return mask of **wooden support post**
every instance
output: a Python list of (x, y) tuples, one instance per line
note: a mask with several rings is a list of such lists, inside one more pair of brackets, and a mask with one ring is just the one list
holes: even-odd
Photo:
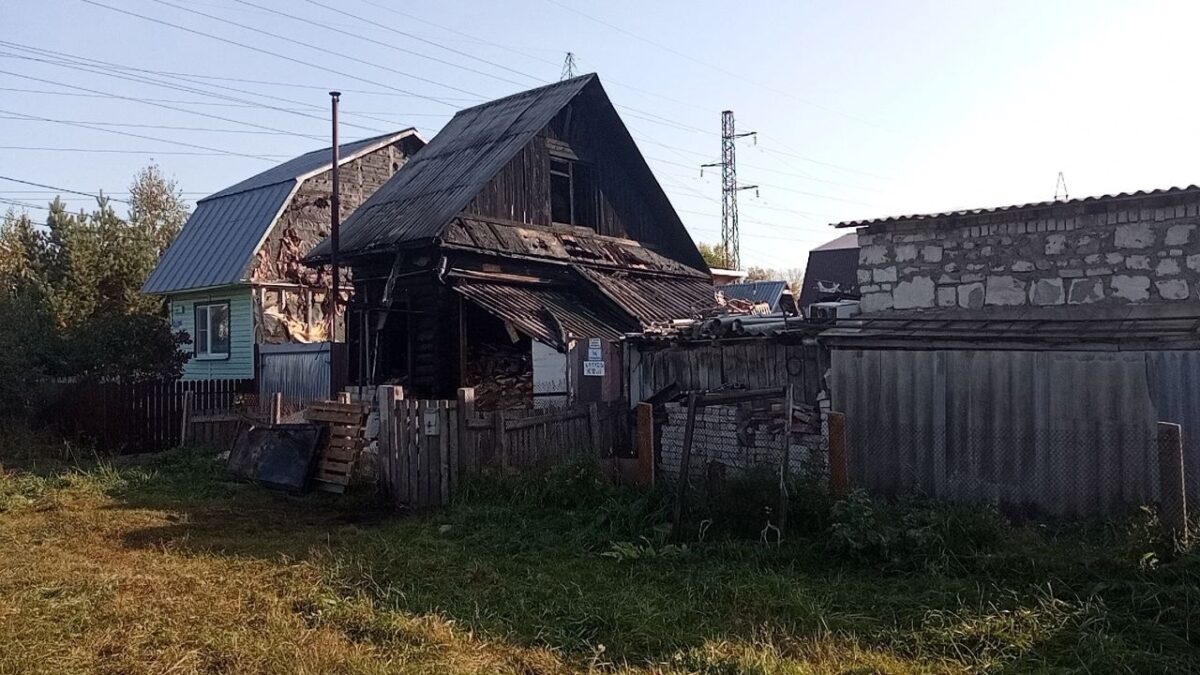
[(680, 533), (683, 521), (686, 514), (686, 500), (689, 487), (689, 472), (690, 460), (695, 424), (695, 418), (700, 396), (694, 392), (690, 392), (687, 399), (687, 415), (680, 464), (680, 469), (677, 481), (677, 493), (673, 511), (672, 537), (677, 538)]
[(395, 471), (398, 464), (397, 456), (399, 443), (395, 435), (399, 432), (396, 427), (396, 402), (403, 397), (402, 388), (384, 385), (378, 388), (379, 422), (378, 447), (378, 482), (382, 491), (387, 498), (394, 500), (397, 496)]
[(494, 450), (500, 463), (502, 470), (506, 472), (509, 468), (509, 458), (508, 445), (506, 436), (507, 432), (505, 426), (505, 412), (502, 410), (496, 410), (493, 415)]
[(281, 423), (283, 406), (283, 395), (280, 391), (272, 395), (271, 406), (269, 413), (269, 424), (273, 425), (277, 425)]
[(183, 392), (180, 444), (183, 447), (192, 441), (192, 421), (194, 402), (194, 392), (190, 390)]
[(653, 486), (655, 464), (654, 407), (651, 403), (638, 403), (636, 409), (636, 446), (639, 483), (645, 486)]
[(849, 493), (848, 461), (847, 454), (845, 415), (840, 412), (831, 412), (827, 414), (828, 426), (829, 458), (829, 486), (831, 494), (836, 497), (843, 497)]
[(784, 386), (784, 400), (783, 411), (785, 417), (783, 431), (783, 449), (780, 469), (779, 484), (778, 520), (781, 540), (786, 530), (789, 500), (788, 487), (790, 468), (790, 453), (792, 422), (794, 401), (793, 385)]
[(1157, 427), (1157, 438), (1160, 484), (1160, 519), (1169, 534), (1181, 543), (1187, 539), (1187, 517), (1184, 462), (1181, 424), (1158, 422)]
[(589, 440), (595, 457), (599, 458), (603, 455), (601, 445), (601, 439), (598, 404), (595, 401), (588, 404), (588, 418)]

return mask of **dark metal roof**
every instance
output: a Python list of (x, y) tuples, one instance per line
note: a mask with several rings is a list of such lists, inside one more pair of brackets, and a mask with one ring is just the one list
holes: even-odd
[(583, 276), (592, 282), (610, 299), (634, 317), (645, 327), (652, 323), (683, 319), (694, 318), (714, 305), (714, 287), (706, 278), (672, 277), (606, 270), (587, 267), (575, 267)]
[[(200, 200), (179, 234), (164, 254), (142, 288), (142, 292), (160, 294), (232, 284), (243, 281), (256, 250), (285, 206), (300, 180), (331, 167), (330, 150), (326, 148), (304, 154)], [(351, 161), (362, 154), (390, 144), (403, 137), (416, 134), (412, 128), (341, 145), (339, 151), (342, 162)]]
[(859, 252), (856, 233), (849, 233), (810, 251), (798, 301), (799, 307), (803, 309), (822, 298), (837, 294), (856, 297), (858, 293), (858, 282), (857, 277)]
[(1192, 195), (1200, 193), (1200, 187), (1193, 185), (1184, 187), (1180, 187), (1096, 196), (1060, 201), (1046, 201), (998, 207), (959, 210), (928, 214), (917, 214), (848, 221), (832, 224), (837, 228), (844, 228), (902, 222), (925, 221), (1041, 209), (1074, 206), (1112, 201)]
[(820, 335), (823, 340), (834, 346), (909, 345), (914, 349), (944, 348), (980, 343), (1013, 345), (1031, 349), (1038, 345), (1059, 346), (1134, 345), (1139, 349), (1152, 345), (1160, 347), (1173, 345), (1193, 348), (1200, 339), (1200, 315), (1194, 307), (1150, 306), (1096, 307), (1077, 306), (1003, 311), (1002, 307), (982, 310), (933, 310), (917, 313), (894, 313), (842, 320)]
[(734, 298), (749, 301), (755, 304), (767, 304), (774, 311), (778, 310), (779, 301), (787, 287), (787, 282), (782, 280), (769, 280), (726, 284), (718, 288), (727, 298)]
[(636, 322), (607, 307), (603, 299), (586, 297), (577, 287), (564, 284), (541, 284), (507, 283), (461, 279), (456, 279), (452, 288), (485, 310), (511, 323), (520, 331), (541, 342), (561, 349), (565, 347), (563, 339), (596, 337), (612, 340), (620, 338), (622, 334), (636, 329)]
[[(492, 101), (458, 112), (430, 143), (342, 224), (339, 247), (343, 253), (362, 253), (391, 247), (404, 242), (427, 240), (440, 236), (454, 217), (467, 206), (479, 191), (573, 99), (590, 84), (599, 81), (593, 73)], [(327, 239), (312, 251), (311, 258), (327, 257), (331, 250)]]

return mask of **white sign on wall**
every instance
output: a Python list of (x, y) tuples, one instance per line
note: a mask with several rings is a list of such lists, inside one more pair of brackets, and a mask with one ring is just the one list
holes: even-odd
[(605, 365), (603, 361), (587, 360), (583, 362), (583, 372), (584, 376), (594, 376), (601, 377), (605, 375)]

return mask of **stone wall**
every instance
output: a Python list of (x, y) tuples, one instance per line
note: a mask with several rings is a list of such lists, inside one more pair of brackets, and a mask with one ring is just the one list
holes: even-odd
[(1005, 212), (876, 224), (859, 228), (860, 257), (858, 275), (864, 312), (942, 308), (978, 309), (987, 306), (1036, 306), (1147, 303), (1175, 303), (1200, 299), (1200, 215), (1197, 196), (1173, 196), (1171, 203), (1126, 198), (1069, 203), (1033, 209), (1015, 209)]

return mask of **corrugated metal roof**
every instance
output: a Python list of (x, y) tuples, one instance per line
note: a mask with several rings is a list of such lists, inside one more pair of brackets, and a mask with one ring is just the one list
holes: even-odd
[(720, 287), (726, 298), (733, 298), (750, 301), (756, 304), (767, 304), (774, 312), (778, 307), (779, 301), (787, 287), (787, 282), (780, 280), (768, 280), (727, 284)]
[[(287, 202), (298, 181), (311, 174), (327, 170), (331, 165), (329, 148), (325, 148), (299, 156), (200, 200), (179, 234), (160, 260), (142, 287), (142, 292), (160, 294), (238, 283), (243, 280), (258, 246)], [(341, 165), (379, 147), (383, 147), (415, 132), (412, 128), (340, 145)]]
[(637, 326), (632, 320), (606, 308), (600, 298), (587, 298), (570, 285), (506, 283), (460, 279), (456, 279), (452, 288), (487, 311), (513, 324), (517, 329), (542, 342), (563, 349), (562, 331), (567, 331), (568, 337), (577, 338), (597, 337), (614, 341)]
[(575, 267), (581, 274), (599, 287), (604, 294), (647, 327), (651, 323), (698, 317), (701, 312), (711, 308), (714, 303), (714, 287), (707, 278), (653, 276), (603, 270), (585, 267)]
[(1192, 184), (1185, 187), (1176, 187), (1128, 193), (1121, 193), (1058, 201), (1046, 201), (997, 207), (959, 210), (928, 214), (916, 214), (847, 221), (833, 224), (835, 228), (843, 228), (900, 222), (935, 220), (1027, 210), (1074, 206), (1102, 202), (1186, 195), (1200, 193), (1200, 187)]
[[(460, 213), (495, 174), (551, 121), (557, 113), (590, 84), (599, 81), (593, 73), (492, 101), (458, 112), (426, 147), (342, 224), (340, 240), (341, 252), (358, 253), (392, 246), (402, 242), (429, 239), (439, 236), (454, 217)], [(327, 239), (314, 249), (310, 256), (317, 258), (329, 255), (330, 244)]]

